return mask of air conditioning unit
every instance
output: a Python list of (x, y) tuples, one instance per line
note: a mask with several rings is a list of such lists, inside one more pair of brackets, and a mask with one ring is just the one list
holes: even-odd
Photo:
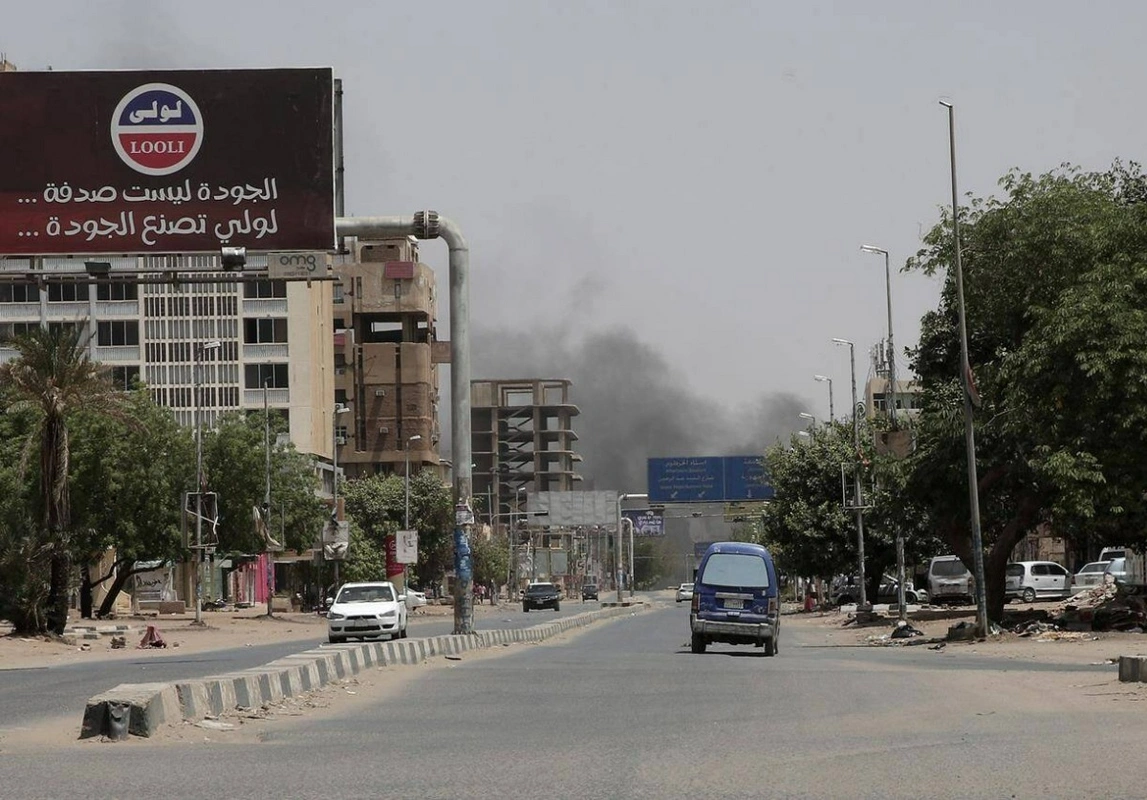
[(375, 397), (386, 397), (386, 389), (376, 389), (374, 392)]
[(385, 427), (380, 427), (378, 430), (379, 434), (380, 434), (384, 435), (389, 433), (389, 428), (384, 426)]
[(342, 446), (347, 444), (347, 436), (336, 436), (335, 441), (336, 445)]

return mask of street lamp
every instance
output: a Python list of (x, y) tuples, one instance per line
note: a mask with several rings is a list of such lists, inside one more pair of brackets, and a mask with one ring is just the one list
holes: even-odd
[(829, 419), (834, 420), (833, 387), (833, 383), (831, 378), (823, 375), (815, 375), (814, 379), (819, 382), (827, 382), (828, 386), (830, 410)]
[[(410, 443), (417, 441), (421, 441), (422, 437), (419, 433), (407, 438), (404, 443), (404, 498), (405, 502), (404, 521), (404, 531), (410, 531), (410, 460), (409, 455)], [(408, 583), (408, 574), (407, 576), (408, 565), (404, 565), (403, 574), (404, 590)]]
[(885, 249), (870, 245), (864, 245), (860, 248), (863, 252), (883, 255), (886, 269), (886, 294), (887, 306), (888, 340), (887, 356), (889, 368), (889, 391), (886, 400), (888, 404), (890, 421), (893, 429), (897, 428), (895, 397), (897, 391), (895, 365), (895, 349), (893, 341), (893, 324), (890, 273), (889, 252)]
[(865, 581), (865, 569), (862, 491), (860, 469), (860, 448), (855, 359), (855, 344), (848, 340), (835, 338), (831, 340), (835, 345), (847, 346), (850, 352), (851, 372), (852, 410), (854, 436), (854, 490), (855, 494), (854, 498), (856, 517), (858, 558), (859, 610), (867, 610), (867, 603)]
[[(332, 539), (337, 538), (339, 521), (338, 504), (338, 450), (339, 444), (337, 431), (338, 427), (338, 417), (350, 410), (346, 405), (336, 404), (332, 414), (332, 441), (333, 445), (332, 458), (332, 491), (333, 501), (331, 515)], [(337, 590), (339, 582), (339, 560), (334, 558), (334, 582)]]
[[(897, 385), (896, 380), (896, 355), (893, 337), (893, 323), (891, 293), (890, 262), (889, 252), (885, 249), (872, 245), (862, 245), (862, 252), (883, 255), (885, 264), (888, 332), (888, 347), (887, 351), (888, 369), (888, 390), (886, 394), (886, 401), (891, 429), (897, 431), (896, 402)], [(906, 621), (904, 545), (903, 532), (898, 529), (896, 535), (897, 567), (897, 584), (898, 618)]]
[(962, 264), (958, 220), (958, 202), (954, 126), (954, 105), (941, 99), (940, 104), (948, 109), (950, 150), (952, 205), (952, 230), (961, 351), (961, 379), (963, 387), (963, 398), (970, 508), (978, 623), (981, 636), (987, 636), (990, 631), (987, 613), (979, 503), (972, 397), (969, 382), (971, 376), (963, 284)]
[(510, 526), (507, 537), (508, 541), (508, 553), (509, 557), (507, 591), (508, 595), (508, 599), (512, 599), (512, 586), (517, 582), (514, 580), (517, 571), (514, 564), (516, 529), (516, 518), (520, 494), (525, 491), (525, 487), (518, 487), (512, 500), (510, 507)]
[[(622, 535), (622, 501), (630, 499), (648, 499), (648, 493), (626, 493), (618, 495), (616, 506), (617, 538), (617, 546), (615, 550), (615, 560), (618, 572), (622, 572), (623, 562), (617, 557), (620, 553)], [(634, 595), (634, 532), (632, 520), (626, 520), (629, 524), (629, 592), (631, 599)], [(622, 601), (622, 591), (621, 582), (618, 580), (617, 591), (617, 601)]]
[(202, 539), (203, 499), (203, 463), (202, 440), (202, 364), (206, 351), (214, 351), (221, 348), (221, 340), (200, 343), (195, 349), (194, 404), (194, 421), (196, 445), (196, 557), (195, 582), (195, 615), (194, 624), (200, 626), (204, 625), (202, 618), (202, 569), (204, 552)]
[(806, 412), (801, 412), (798, 414), (799, 418), (809, 421), (811, 425), (815, 426), (815, 417), (813, 414)]

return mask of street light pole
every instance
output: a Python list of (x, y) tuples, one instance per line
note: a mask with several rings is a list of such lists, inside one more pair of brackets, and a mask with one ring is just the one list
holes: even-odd
[[(891, 429), (895, 432), (898, 428), (896, 412), (896, 356), (893, 337), (893, 320), (891, 295), (890, 256), (888, 250), (872, 245), (863, 245), (860, 250), (868, 253), (883, 254), (885, 263), (888, 334), (887, 358), (888, 362), (888, 390), (885, 397)], [(903, 531), (898, 529), (895, 536), (897, 559), (897, 585), (898, 619), (906, 622), (906, 599)]]
[[(404, 501), (405, 505), (404, 514), (404, 531), (410, 531), (410, 465), (409, 448), (411, 442), (420, 441), (422, 438), (420, 434), (416, 434), (407, 438), (404, 443)], [(404, 564), (403, 575), (403, 585), (404, 591), (408, 586), (408, 565)]]
[[(339, 445), (337, 433), (338, 425), (338, 417), (349, 410), (346, 406), (335, 404), (332, 415), (332, 440), (333, 448), (332, 455), (333, 479), (332, 488), (333, 502), (331, 514), (331, 523), (333, 535), (337, 537), (339, 528), (338, 499), (338, 449)], [(333, 575), (336, 591), (339, 584), (339, 559), (333, 559)]]
[(828, 385), (830, 410), (829, 417), (830, 421), (835, 419), (834, 409), (833, 392), (833, 383), (831, 378), (823, 375), (815, 375), (814, 379), (819, 382), (827, 382)]
[(264, 418), (265, 474), (265, 491), (263, 504), (261, 510), (265, 536), (267, 540), (264, 544), (267, 574), (266, 584), (267, 596), (267, 617), (273, 616), (273, 607), (272, 598), (274, 582), (274, 565), (272, 560), (269, 540), (270, 536), (271, 482), (271, 456), (269, 403), (268, 392), (270, 379), (266, 379), (263, 384)]
[(866, 610), (868, 606), (866, 594), (864, 537), (863, 526), (863, 505), (861, 476), (859, 426), (856, 381), (855, 348), (854, 343), (848, 340), (833, 338), (833, 344), (848, 346), (850, 352), (851, 374), (852, 410), (854, 437), (854, 484), (858, 558), (859, 610)]
[(202, 438), (202, 364), (206, 350), (215, 350), (221, 348), (221, 342), (216, 340), (199, 344), (195, 349), (194, 404), (194, 422), (196, 445), (196, 543), (195, 586), (195, 610), (194, 625), (200, 626), (204, 625), (202, 618), (202, 571), (204, 550), (202, 536), (203, 502), (203, 461)]
[(969, 356), (958, 217), (958, 201), (954, 123), (954, 105), (941, 99), (940, 104), (948, 109), (952, 203), (952, 233), (957, 295), (961, 354), (961, 379), (963, 390), (963, 399), (971, 523), (974, 566), (976, 585), (977, 617), (981, 636), (987, 636), (990, 630), (987, 612), (979, 502), (972, 398), (970, 384), (971, 372)]
[[(616, 555), (620, 556), (623, 520), (622, 515), (622, 501), (630, 499), (648, 499), (648, 493), (626, 493), (618, 495), (616, 509), (617, 533), (617, 546)], [(629, 524), (630, 535), (629, 540), (629, 594), (632, 599), (634, 595), (634, 534), (632, 520), (626, 520)], [(621, 572), (624, 563), (620, 557), (615, 557), (617, 572)], [(622, 584), (618, 580), (617, 597), (619, 603), (622, 599)]]

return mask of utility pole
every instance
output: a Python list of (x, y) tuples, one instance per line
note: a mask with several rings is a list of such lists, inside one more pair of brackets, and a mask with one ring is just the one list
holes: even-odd
[(861, 474), (859, 426), (855, 363), (855, 347), (852, 341), (841, 339), (832, 339), (835, 344), (848, 346), (850, 352), (851, 374), (852, 413), (854, 436), (854, 500), (856, 517), (858, 562), (859, 602), (858, 611), (869, 610), (866, 594), (864, 537), (863, 524), (863, 503)]
[(222, 343), (217, 340), (199, 344), (196, 349), (194, 384), (194, 419), (196, 446), (196, 535), (195, 594), (195, 615), (193, 625), (203, 626), (202, 611), (203, 578), (202, 573), (204, 557), (204, 549), (202, 535), (204, 481), (203, 473), (202, 426), (203, 401), (202, 392), (202, 364), (206, 351), (219, 349)]
[(273, 616), (273, 606), (272, 602), (274, 583), (274, 565), (270, 545), (271, 474), (270, 418), (269, 413), (268, 391), (270, 379), (266, 379), (263, 384), (264, 418), (265, 472), (265, 492), (261, 512), (265, 537), (264, 548), (266, 560), (267, 577), (266, 581), (267, 599), (267, 617)]

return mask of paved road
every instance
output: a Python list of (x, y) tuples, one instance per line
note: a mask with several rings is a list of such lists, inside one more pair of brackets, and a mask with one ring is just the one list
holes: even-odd
[[(46, 668), (0, 669), (0, 730), (49, 718), (71, 715), (78, 723), (87, 699), (121, 683), (162, 682), (224, 673), (259, 666), (287, 655), (326, 645), (325, 629), (316, 625), (316, 638), (311, 642), (295, 640), (289, 642), (200, 653), (141, 658), (137, 660), (96, 661)], [(558, 616), (570, 616), (598, 606), (576, 602), (563, 603), (559, 613), (547, 610), (523, 613), (520, 606), (500, 605), (496, 609), (485, 606), (476, 621), (476, 629), (514, 629), (538, 624)], [(415, 617), (410, 620), (410, 636), (422, 637), (450, 634), (453, 630), (453, 618), (441, 616)]]
[(1025, 662), (985, 659), (953, 646), (943, 650), (807, 647), (821, 639), (815, 631), (784, 627), (779, 657), (765, 658), (760, 650), (714, 645), (706, 655), (692, 655), (687, 647), (686, 608), (669, 606), (593, 626), (577, 636), (538, 647), (509, 648), (499, 657), (464, 659), (449, 669), (425, 669), (396, 694), (368, 694), (347, 714), (268, 723), (261, 743), (231, 742), (214, 733), (211, 743), (169, 745), (84, 743), (63, 755), (7, 753), (0, 760), (0, 780), (6, 798), (53, 796), (149, 796), (161, 785), (164, 797), (253, 798), (271, 796), (405, 798), (628, 798), (895, 797), (1141, 797), (1147, 794), (1139, 764), (1147, 730), (1142, 703), (1120, 701), (1128, 687), (1113, 682), (1112, 667), (1082, 664), (1031, 671)]

